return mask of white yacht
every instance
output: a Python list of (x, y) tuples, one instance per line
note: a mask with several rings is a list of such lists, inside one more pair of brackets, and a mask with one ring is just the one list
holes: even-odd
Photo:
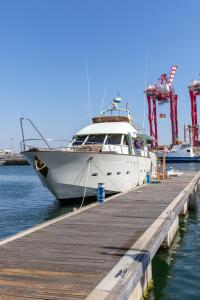
[(47, 146), (46, 148), (42, 148), (27, 146), (27, 142), (31, 139), (25, 140), (23, 126), (23, 117), (21, 120), (21, 125), (23, 138), (22, 143), (22, 154), (34, 169), (42, 182), (58, 200), (83, 198), (84, 193), (86, 197), (95, 196), (98, 183), (104, 183), (105, 187), (105, 191), (107, 195), (126, 191), (144, 183), (148, 172), (153, 178), (156, 174), (156, 166), (157, 162), (156, 155), (147, 149), (149, 145), (144, 145), (139, 139), (139, 135), (138, 131), (132, 122), (132, 118), (128, 109), (123, 109), (119, 107), (122, 98), (118, 97), (113, 99), (111, 108), (103, 112), (98, 116), (93, 118), (91, 124), (77, 132), (68, 146), (59, 148), (51, 148), (47, 139), (44, 139), (31, 120), (27, 118), (39, 134)]

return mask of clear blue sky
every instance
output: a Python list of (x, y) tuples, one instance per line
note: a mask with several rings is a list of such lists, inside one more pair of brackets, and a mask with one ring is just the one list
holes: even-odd
[[(19, 118), (22, 114), (34, 120), (46, 137), (53, 138), (70, 138), (80, 128), (88, 123), (88, 107), (86, 71), (85, 57), (88, 57), (90, 83), (91, 91), (91, 107), (92, 115), (99, 113), (100, 107), (105, 85), (107, 84), (106, 102), (108, 103), (119, 91), (124, 100), (130, 103), (136, 122), (141, 125), (143, 121), (144, 99), (145, 55), (148, 47), (148, 83), (155, 83), (161, 73), (169, 70), (171, 65), (177, 64), (178, 68), (174, 84), (179, 97), (178, 103), (180, 136), (183, 137), (183, 124), (186, 120), (191, 123), (190, 112), (190, 102), (187, 88), (189, 80), (197, 78), (200, 71), (200, 52), (199, 23), (200, 1), (174, 0), (163, 1), (121, 0), (14, 0), (4, 1), (0, 0), (0, 99), (1, 103), (0, 116), (1, 127), (0, 140), (0, 147), (9, 147), (11, 136), (13, 140), (14, 148), (18, 148), (20, 133)], [(159, 134), (160, 142), (167, 143), (172, 139), (168, 113), (168, 120), (159, 121), (160, 129)]]

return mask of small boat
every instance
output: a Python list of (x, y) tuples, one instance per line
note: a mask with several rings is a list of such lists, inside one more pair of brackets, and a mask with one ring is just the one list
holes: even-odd
[(183, 163), (196, 162), (200, 162), (200, 156), (198, 156), (193, 152), (193, 148), (190, 144), (186, 143), (181, 143), (183, 144), (174, 145), (170, 150), (160, 151), (156, 152), (157, 156), (160, 160), (163, 160), (163, 156), (165, 156), (165, 159), (167, 163)]
[(22, 154), (28, 161), (44, 184), (58, 200), (71, 200), (79, 198), (82, 199), (83, 195), (87, 197), (95, 197), (97, 189), (99, 183), (104, 183), (106, 196), (120, 192), (124, 192), (144, 183), (148, 173), (151, 177), (155, 177), (157, 166), (157, 159), (155, 153), (149, 150), (148, 144), (144, 142), (136, 127), (132, 121), (132, 117), (128, 108), (120, 108), (121, 97), (113, 98), (112, 106), (98, 116), (93, 118), (92, 123), (77, 132), (70, 143), (66, 147), (52, 148), (49, 144), (49, 140), (43, 138), (31, 120), (28, 119), (39, 134), (43, 141), (47, 147), (41, 148), (30, 146), (30, 139), (24, 139), (24, 134), (22, 122), (25, 119), (21, 119), (22, 133), (23, 138), (22, 145)]
[(169, 170), (167, 170), (166, 174), (167, 172), (167, 177), (175, 177), (183, 175), (183, 172), (182, 171), (174, 170), (173, 166), (172, 168), (171, 166)]

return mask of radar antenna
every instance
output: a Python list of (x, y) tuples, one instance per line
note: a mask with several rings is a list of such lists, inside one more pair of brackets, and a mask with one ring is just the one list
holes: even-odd
[(128, 105), (128, 103), (126, 104), (126, 108), (123, 108), (119, 107), (120, 102), (121, 104), (122, 99), (119, 94), (119, 92), (117, 96), (118, 97), (113, 98), (112, 103), (112, 107), (107, 109), (107, 110), (101, 112), (101, 115), (103, 115), (109, 112), (112, 114), (114, 112), (118, 112), (120, 115), (120, 112), (126, 112), (130, 121), (132, 122), (132, 119)]
[(119, 92), (117, 96), (118, 97), (113, 98), (112, 105), (113, 105), (113, 109), (119, 109), (119, 104), (121, 103), (122, 99), (119, 94)]

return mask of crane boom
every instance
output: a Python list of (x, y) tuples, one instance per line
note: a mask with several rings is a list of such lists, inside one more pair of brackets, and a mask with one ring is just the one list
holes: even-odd
[(168, 84), (171, 89), (172, 85), (174, 78), (177, 68), (177, 66), (172, 66), (171, 69), (170, 76), (169, 74)]

